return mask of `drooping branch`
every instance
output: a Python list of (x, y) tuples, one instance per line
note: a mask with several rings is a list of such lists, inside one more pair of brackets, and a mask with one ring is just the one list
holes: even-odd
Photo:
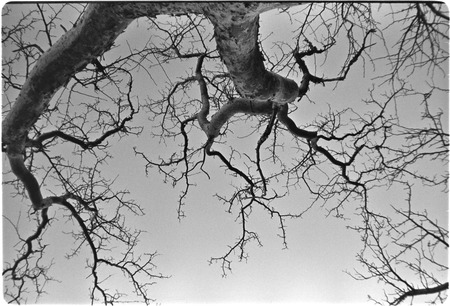
[(213, 142), (214, 138), (210, 138), (206, 144), (205, 147), (205, 151), (207, 155), (212, 156), (218, 156), (221, 161), (226, 165), (228, 169), (244, 179), (249, 185), (252, 189), (253, 188), (255, 184), (251, 178), (239, 169), (233, 166), (230, 162), (221, 152), (217, 151), (211, 149)]
[[(255, 97), (263, 100), (274, 99), (281, 103), (293, 101), (294, 96), (284, 97), (287, 91), (291, 96), (297, 87), (294, 81), (280, 81), (278, 76), (274, 77), (263, 68), (261, 55), (257, 47), (257, 36), (258, 14), (270, 8), (275, 7), (279, 4), (244, 6), (240, 4), (176, 3), (163, 4), (159, 3), (131, 3), (127, 4), (119, 3), (95, 3), (90, 5), (76, 25), (68, 31), (41, 56), (33, 68), (22, 87), (19, 95), (13, 106), (6, 116), (2, 124), (2, 146), (8, 146), (7, 153), (12, 159), (11, 163), (15, 166), (15, 173), (19, 179), (23, 178), (30, 198), (34, 199), (33, 206), (37, 209), (44, 207), (39, 189), (35, 194), (37, 181), (26, 168), (22, 158), (26, 144), (28, 132), (45, 110), (56, 91), (67, 83), (74, 74), (80, 71), (88, 64), (93, 62), (113, 45), (115, 40), (135, 18), (143, 16), (154, 17), (159, 14), (168, 13), (181, 13), (185, 14), (190, 12), (203, 13), (214, 22), (220, 9), (227, 9), (230, 20), (245, 7), (242, 26), (253, 26), (249, 37), (240, 37), (241, 41), (251, 37), (250, 41), (257, 53), (248, 53), (243, 57), (249, 60), (254, 54), (258, 55), (257, 60), (254, 64), (262, 70), (265, 79), (258, 79), (256, 86), (260, 88), (273, 88), (269, 84), (276, 83), (276, 90), (270, 90), (270, 95), (266, 97), (266, 93), (258, 93)], [(78, 144), (85, 148), (90, 147), (92, 143), (80, 142), (77, 138), (56, 132), (52, 132), (43, 137), (60, 136), (65, 139)], [(228, 53), (235, 57), (237, 52), (243, 51), (235, 49), (223, 49), (218, 39), (219, 51), (225, 59)], [(213, 134), (219, 133), (221, 116), (216, 116), (218, 123), (211, 125)], [(216, 24), (217, 31), (221, 31)], [(255, 69), (253, 73), (260, 71)]]
[[(156, 254), (147, 254), (146, 259), (142, 257), (134, 258), (133, 250), (136, 246), (140, 232), (134, 233), (128, 233), (128, 229), (124, 227), (120, 228), (113, 222), (120, 222), (119, 220), (114, 221), (115, 217), (110, 220), (99, 214), (96, 210), (91, 210), (91, 222), (86, 222), (76, 207), (69, 202), (68, 199), (79, 199), (70, 193), (59, 197), (54, 196), (48, 198), (54, 203), (62, 206), (69, 210), (76, 223), (80, 227), (83, 238), (83, 243), (88, 244), (92, 258), (90, 265), (91, 274), (94, 286), (91, 290), (91, 300), (94, 301), (96, 292), (100, 293), (104, 304), (111, 304), (116, 301), (120, 295), (112, 294), (105, 288), (99, 275), (101, 266), (104, 265), (120, 270), (124, 275), (128, 277), (137, 294), (143, 298), (146, 305), (154, 301), (147, 296), (147, 287), (152, 284), (149, 280), (155, 278), (165, 278), (165, 276), (150, 272), (154, 267), (152, 260)], [(112, 230), (114, 227), (118, 230), (117, 234), (109, 233), (118, 241), (124, 242), (127, 246), (127, 250), (123, 253), (122, 258), (112, 257), (106, 257), (101, 255), (103, 240), (111, 238), (105, 238), (99, 233), (99, 229), (106, 231)], [(44, 219), (39, 229), (48, 223), (48, 217), (46, 217), (46, 210), (43, 210), (43, 214), (47, 219)], [(38, 232), (32, 236), (35, 239), (42, 233)], [(139, 279), (140, 275), (145, 278), (145, 282)], [(108, 229), (108, 223), (111, 223), (111, 229)]]
[(260, 174), (261, 180), (263, 184), (263, 195), (265, 195), (267, 191), (267, 183), (261, 167), (261, 154), (260, 150), (263, 143), (265, 142), (272, 131), (278, 111), (278, 106), (274, 103), (272, 114), (270, 118), (269, 122), (265, 130), (261, 136), (257, 143), (256, 150), (256, 162), (259, 174)]
[(23, 261), (27, 261), (32, 254), (37, 251), (33, 248), (33, 244), (36, 240), (40, 239), (43, 232), (49, 222), (48, 213), (48, 209), (42, 209), (41, 214), (42, 219), (37, 227), (36, 232), (31, 235), (24, 241), (26, 248), (25, 252), (17, 259), (16, 259), (14, 263), (11, 267), (4, 270), (2, 274), (3, 275), (10, 273), (14, 280), (18, 279), (23, 276), (18, 275), (18, 268)]
[(278, 120), (285, 125), (288, 130), (294, 135), (298, 137), (305, 138), (309, 140), (313, 140), (312, 139), (317, 137), (318, 136), (317, 132), (314, 132), (302, 129), (298, 127), (292, 119), (288, 117), (288, 110), (289, 110), (287, 105), (282, 105), (284, 106), (281, 106), (278, 112)]
[(25, 293), (28, 281), (33, 284), (34, 292), (39, 296), (44, 292), (44, 288), (47, 282), (55, 280), (47, 273), (54, 263), (47, 263), (43, 261), (47, 244), (43, 243), (42, 239), (46, 229), (49, 224), (48, 209), (44, 209), (36, 213), (37, 219), (37, 225), (34, 233), (23, 239), (19, 233), (18, 224), (14, 224), (9, 218), (5, 217), (14, 228), (20, 241), (17, 251), (19, 256), (11, 263), (5, 263), (5, 267), (2, 274), (5, 282), (13, 281), (15, 289), (10, 290), (6, 285), (4, 289), (4, 298), (9, 303), (20, 303), (26, 298)]
[(25, 166), (23, 157), (26, 140), (28, 132), (47, 107), (50, 100), (55, 92), (68, 81), (70, 77), (108, 49), (117, 37), (127, 26), (132, 21), (116, 15), (112, 12), (113, 7), (92, 5), (82, 18), (79, 25), (74, 27), (41, 56), (28, 77), (15, 103), (3, 121), (2, 141), (3, 145), (7, 145), (7, 152), (13, 172), (24, 184), (35, 209), (40, 209), (48, 206), (43, 201), (39, 186), (33, 175)]
[(22, 153), (11, 152), (10, 148), (9, 146), (7, 152), (11, 169), (14, 174), (23, 184), (25, 188), (32, 203), (32, 207), (36, 210), (48, 207), (48, 205), (44, 205), (43, 201), (43, 197), (41, 193), (39, 184), (35, 177), (25, 165), (24, 158)]

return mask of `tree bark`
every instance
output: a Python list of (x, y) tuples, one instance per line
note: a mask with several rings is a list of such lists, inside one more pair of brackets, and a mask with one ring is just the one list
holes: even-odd
[(40, 193), (38, 182), (24, 164), (25, 145), (29, 131), (45, 110), (56, 91), (69, 82), (72, 76), (111, 48), (116, 39), (134, 19), (144, 16), (153, 17), (163, 14), (185, 14), (189, 13), (204, 14), (214, 24), (218, 50), (231, 75), (237, 89), (243, 97), (261, 101), (273, 101), (282, 104), (292, 102), (298, 95), (298, 85), (293, 81), (270, 72), (265, 69), (258, 43), (259, 14), (270, 9), (286, 5), (278, 3), (179, 3), (172, 3), (95, 3), (90, 5), (78, 23), (64, 35), (40, 57), (24, 84), (13, 106), (4, 119), (2, 125), (2, 143), (7, 146), (7, 153), (13, 172), (24, 184), (35, 209), (43, 208), (45, 200)]
[(144, 16), (154, 17), (160, 14), (172, 14), (201, 13), (208, 17), (214, 24), (219, 53), (231, 74), (237, 89), (243, 97), (261, 100), (271, 100), (281, 103), (292, 102), (297, 95), (298, 88), (295, 82), (265, 70), (262, 55), (257, 44), (259, 13), (284, 5), (279, 3), (174, 3), (92, 3), (79, 22), (42, 55), (32, 70), (12, 108), (3, 121), (2, 140), (4, 144), (17, 146), (21, 144), (17, 151), (22, 153), (27, 133), (43, 112), (56, 91), (70, 80), (72, 76), (110, 48), (116, 39), (134, 19)]
[(86, 65), (109, 49), (119, 34), (123, 32), (132, 20), (118, 15), (114, 13), (115, 6), (94, 4), (89, 7), (78, 24), (71, 29), (40, 57), (23, 86), (21, 91), (12, 108), (3, 121), (2, 142), (10, 147), (16, 147), (15, 153), (22, 153), (25, 140), (29, 130), (44, 111), (55, 92), (65, 84), (77, 72), (83, 69)]
[(298, 87), (295, 81), (281, 76), (277, 74), (267, 71), (264, 66), (264, 59), (258, 44), (259, 14), (265, 10), (265, 7), (253, 8), (248, 8), (242, 3), (237, 7), (225, 7), (219, 10), (208, 11), (207, 15), (214, 25), (215, 36), (219, 53), (224, 63), (227, 67), (237, 90), (242, 97), (252, 99), (264, 101), (270, 100), (277, 103), (282, 104), (293, 102), (298, 95)]

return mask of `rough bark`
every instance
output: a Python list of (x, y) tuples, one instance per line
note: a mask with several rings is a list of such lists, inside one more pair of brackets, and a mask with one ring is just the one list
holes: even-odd
[(259, 13), (246, 9), (243, 4), (239, 9), (233, 7), (208, 12), (208, 16), (214, 25), (215, 36), (218, 50), (224, 63), (227, 67), (237, 90), (242, 97), (265, 101), (269, 100), (282, 104), (293, 102), (298, 95), (298, 87), (295, 81), (286, 78), (266, 70), (263, 63), (264, 59), (258, 45)]
[(54, 93), (67, 82), (76, 72), (81, 70), (94, 59), (110, 48), (117, 37), (128, 25), (133, 20), (125, 18), (114, 13), (114, 7), (105, 5), (91, 5), (81, 20), (79, 24), (75, 26), (62, 37), (48, 50), (42, 55), (32, 70), (12, 108), (3, 121), (3, 129), (2, 140), (5, 145), (17, 147), (16, 153), (22, 153), (25, 138), (29, 130), (46, 108)]
[(76, 25), (43, 54), (33, 68), (23, 86), (12, 108), (4, 119), (2, 126), (2, 139), (3, 145), (7, 145), (7, 153), (13, 173), (23, 182), (35, 209), (41, 209), (51, 203), (44, 204), (40, 189), (37, 181), (24, 165), (23, 155), (28, 132), (44, 111), (55, 92), (65, 84), (76, 72), (81, 70), (94, 59), (110, 48), (117, 37), (128, 25), (133, 20), (114, 14), (114, 6), (102, 5), (91, 5), (77, 26)]
[(23, 182), (35, 209), (39, 209), (52, 203), (43, 204), (44, 200), (40, 192), (39, 184), (30, 171), (25, 167), (23, 155), (28, 132), (46, 109), (55, 92), (69, 81), (71, 77), (109, 49), (117, 38), (134, 19), (144, 16), (153, 17), (162, 14), (185, 14), (190, 13), (203, 14), (209, 18), (214, 25), (218, 50), (234, 81), (238, 91), (243, 97), (263, 101), (269, 100), (283, 104), (293, 101), (298, 93), (297, 84), (293, 81), (267, 71), (264, 66), (263, 58), (258, 46), (258, 14), (281, 5), (277, 3), (187, 3), (95, 3), (90, 5), (79, 22), (42, 55), (33, 68), (13, 106), (2, 122), (2, 143), (7, 146), (7, 153), (13, 172)]

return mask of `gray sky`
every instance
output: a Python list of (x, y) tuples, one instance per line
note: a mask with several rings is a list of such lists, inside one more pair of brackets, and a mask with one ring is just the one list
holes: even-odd
[[(128, 189), (132, 197), (144, 208), (146, 216), (132, 219), (133, 226), (144, 230), (138, 250), (145, 252), (157, 252), (161, 255), (156, 258), (157, 272), (172, 276), (151, 287), (149, 295), (164, 305), (170, 303), (280, 303), (353, 303), (361, 305), (367, 301), (367, 295), (380, 296), (383, 288), (374, 281), (356, 281), (344, 272), (358, 268), (355, 255), (361, 248), (361, 237), (346, 226), (360, 222), (349, 202), (344, 211), (348, 221), (325, 216), (327, 207), (311, 209), (302, 219), (286, 220), (288, 250), (283, 249), (276, 220), (255, 209), (250, 220), (251, 229), (259, 233), (263, 247), (258, 247), (254, 243), (247, 245), (248, 262), (232, 261), (232, 272), (223, 279), (219, 264), (208, 265), (209, 258), (223, 255), (240, 234), (240, 224), (235, 222), (236, 216), (225, 212), (227, 208), (213, 196), (217, 193), (226, 194), (233, 178), (220, 169), (216, 160), (208, 159), (205, 166), (212, 179), (199, 175), (194, 180), (197, 186), (193, 187), (184, 208), (187, 217), (179, 222), (176, 212), (179, 193), (183, 186), (174, 187), (164, 183), (155, 170), (147, 177), (144, 171), (144, 160), (134, 156), (133, 147), (154, 156), (169, 156), (174, 144), (167, 140), (166, 146), (148, 134), (153, 124), (148, 122), (148, 115), (142, 110), (135, 124), (147, 127), (140, 137), (123, 138), (111, 147), (112, 157), (102, 169), (102, 175), (115, 179), (115, 186)], [(74, 225), (67, 222), (63, 211), (51, 212), (56, 217), (47, 231), (45, 241), (49, 243), (47, 254), (54, 254), (53, 276), (62, 282), (49, 282), (40, 303), (66, 302), (77, 303), (89, 303), (88, 290), (91, 282), (84, 267), (89, 254), (85, 249), (78, 257), (68, 260), (63, 257), (73, 246), (70, 236), (64, 234)], [(290, 116), (304, 125), (321, 112), (327, 112), (330, 105), (334, 111), (348, 107), (359, 113), (365, 113), (363, 100), (369, 98), (368, 89), (374, 85), (380, 98), (382, 93), (373, 77), (385, 68), (380, 63), (375, 72), (370, 62), (358, 63), (352, 69), (347, 79), (336, 87), (332, 84), (312, 86), (308, 94), (311, 104), (305, 97), (299, 104), (299, 109)], [(262, 45), (269, 53), (271, 40), (292, 41), (292, 27), (285, 16), (274, 11), (263, 15), (260, 29), (261, 37), (268, 37)], [(156, 95), (167, 80), (162, 70), (155, 66), (151, 71), (154, 82), (145, 77), (135, 78), (134, 93), (143, 102), (147, 96)], [(428, 205), (430, 197), (426, 197), (421, 186), (415, 186), (414, 195), (415, 203), (424, 203), (431, 216), (442, 224), (447, 224), (447, 200), (440, 192), (433, 198), (433, 205)], [(370, 202), (387, 209), (388, 205), (404, 205), (404, 190), (395, 186), (389, 190), (381, 189), (370, 193)], [(10, 187), (3, 187), (4, 213), (12, 220), (20, 219), (25, 236), (27, 220), (25, 209), (20, 213), (19, 208), (28, 202), (9, 197)], [(306, 190), (291, 190), (289, 195), (273, 204), (283, 209), (289, 207), (301, 211), (310, 205), (312, 197)], [(258, 135), (242, 139), (249, 131), (241, 123), (227, 139), (235, 142), (237, 150), (253, 154)], [(146, 28), (135, 21), (118, 40), (135, 47), (145, 43)], [(397, 101), (396, 107), (404, 114), (405, 122), (413, 124), (419, 115), (420, 100), (412, 98)], [(317, 66), (316, 75), (335, 75), (332, 69), (341, 68), (342, 53), (331, 53), (324, 66)], [(166, 67), (166, 74), (181, 77), (187, 76), (196, 67), (194, 60)], [(12, 230), (3, 219), (4, 254), (5, 260), (16, 255), (10, 251), (14, 243)], [(445, 112), (444, 118), (448, 123), (448, 98), (444, 93), (432, 97)], [(374, 38), (375, 45), (370, 52), (381, 53), (384, 47)], [(70, 159), (72, 147), (68, 145), (63, 150), (66, 158)], [(105, 62), (123, 49), (119, 48), (106, 55)], [(111, 281), (114, 285), (123, 284), (123, 279), (112, 277)], [(386, 31), (383, 36), (395, 39), (396, 33)], [(444, 88), (448, 81), (443, 78), (437, 83)], [(424, 83), (417, 79), (416, 90)], [(198, 93), (198, 88), (194, 86), (191, 94)], [(3, 155), (4, 166), (7, 161)]]

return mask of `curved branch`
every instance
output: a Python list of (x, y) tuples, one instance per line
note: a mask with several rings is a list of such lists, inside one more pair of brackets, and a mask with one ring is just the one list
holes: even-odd
[(319, 139), (324, 138), (316, 132), (309, 131), (298, 128), (293, 120), (287, 116), (288, 110), (288, 105), (282, 105), (278, 113), (278, 118), (280, 122), (284, 124), (293, 135), (309, 140), (311, 145), (313, 149), (321, 153), (332, 163), (340, 167), (342, 171), (341, 172), (342, 175), (348, 183), (358, 186), (364, 187), (363, 185), (357, 182), (350, 180), (346, 172), (346, 168), (353, 163), (357, 155), (365, 146), (364, 145), (358, 146), (353, 154), (347, 162), (340, 161), (333, 157), (333, 156), (329, 151), (322, 147), (317, 144)]
[(31, 235), (24, 241), (27, 247), (25, 252), (16, 261), (15, 259), (14, 265), (10, 268), (5, 269), (2, 274), (3, 275), (10, 272), (14, 280), (18, 279), (16, 274), (19, 264), (23, 261), (28, 259), (35, 251), (33, 248), (33, 241), (34, 241), (40, 238), (43, 231), (49, 222), (48, 213), (48, 208), (42, 210), (41, 215), (43, 220), (39, 224), (34, 234)]
[(262, 102), (249, 99), (238, 98), (231, 101), (226, 104), (211, 117), (210, 124), (208, 130), (208, 135), (211, 137), (216, 137), (219, 135), (220, 129), (230, 118), (237, 114), (246, 114), (257, 115), (259, 114), (270, 115), (272, 111), (272, 107), (273, 103), (270, 101)]
[[(262, 66), (263, 79), (259, 78), (257, 82), (263, 88), (272, 88), (269, 92), (269, 96), (262, 92), (255, 94), (256, 98), (266, 100), (270, 98), (275, 99), (280, 103), (293, 100), (292, 93), (297, 87), (294, 81), (281, 79), (266, 71), (262, 65), (262, 57), (257, 46), (257, 39), (258, 13), (278, 5), (250, 5), (250, 8), (240, 4), (188, 4), (184, 3), (176, 4), (140, 3), (136, 4), (110, 3), (95, 3), (90, 5), (77, 24), (68, 31), (39, 58), (25, 82), (17, 99), (2, 123), (2, 145), (8, 147), (8, 155), (13, 171), (24, 184), (29, 194), (35, 209), (42, 208), (42, 199), (36, 179), (26, 168), (20, 155), (24, 152), (28, 132), (45, 110), (56, 91), (67, 83), (73, 75), (95, 60), (112, 46), (117, 37), (123, 32), (133, 19), (143, 16), (153, 17), (158, 14), (167, 12), (174, 13), (202, 12), (214, 22), (216, 17), (215, 13), (222, 7), (232, 12), (231, 17), (246, 7), (243, 17), (244, 23), (240, 23), (239, 27), (251, 25), (252, 29), (247, 36), (239, 36), (241, 40), (249, 38), (254, 47), (255, 52), (242, 56), (248, 60), (255, 54), (259, 56), (256, 62), (247, 62), (249, 68), (254, 64), (257, 69), (252, 72), (258, 72)], [(121, 126), (109, 132), (102, 138), (93, 143), (84, 143), (60, 132), (52, 132), (42, 137), (51, 137), (58, 136), (78, 144), (84, 148), (97, 144), (123, 127), (125, 120)], [(227, 112), (220, 112), (215, 118), (216, 123), (212, 124), (211, 135), (217, 136), (221, 126), (227, 119), (223, 120), (223, 115), (228, 118)], [(241, 50), (234, 49), (222, 50), (222, 40), (218, 39), (218, 47), (224, 57), (229, 53), (231, 57), (241, 54)], [(246, 102), (229, 107), (231, 116), (240, 110), (233, 112), (233, 108), (246, 108), (245, 112), (251, 112), (253, 107), (251, 102)], [(291, 96), (285, 97), (287, 91)], [(273, 91), (273, 83), (277, 89)], [(216, 31), (220, 31), (218, 25)]]
[[(58, 89), (66, 84), (75, 73), (82, 70), (87, 64), (91, 63), (111, 47), (116, 39), (135, 18), (145, 16), (154, 17), (160, 14), (168, 13), (175, 14), (180, 13), (185, 14), (190, 12), (203, 13), (209, 17), (214, 23), (217, 11), (233, 8), (238, 11), (246, 8), (246, 12), (252, 12), (251, 22), (255, 24), (251, 35), (254, 46), (257, 38), (257, 23), (254, 16), (268, 9), (280, 6), (280, 4), (252, 5), (248, 8), (242, 4), (184, 3), (92, 3), (88, 8), (80, 20), (72, 29), (67, 32), (40, 57), (23, 86), (20, 94), (13, 107), (3, 121), (2, 142), (11, 146), (15, 143), (23, 143), (29, 130), (47, 107), (50, 100)], [(278, 84), (288, 88), (298, 86), (291, 80), (286, 84)], [(271, 81), (279, 82), (269, 77), (261, 86), (268, 85)], [(221, 53), (227, 52), (231, 54), (237, 50), (221, 50)], [(262, 58), (254, 64), (262, 65)], [(261, 100), (271, 98), (272, 94), (266, 98), (258, 96)], [(270, 74), (264, 73), (265, 78)], [(221, 55), (227, 57), (226, 53)], [(220, 38), (217, 43), (220, 45)]]
[(213, 138), (210, 138), (205, 146), (205, 150), (207, 155), (212, 156), (218, 156), (221, 160), (227, 167), (227, 168), (235, 173), (241, 177), (252, 187), (254, 186), (254, 183), (251, 178), (250, 178), (244, 173), (240, 170), (232, 165), (231, 164), (225, 157), (221, 152), (212, 150), (211, 151), (211, 147), (213, 143)]
[(36, 210), (44, 208), (44, 201), (41, 193), (39, 184), (36, 179), (34, 175), (27, 169), (24, 162), (24, 158), (22, 153), (12, 152), (11, 147), (8, 147), (7, 152), (10, 165), (12, 171), (17, 178), (23, 183), (25, 188), (32, 203), (33, 208)]
[(198, 81), (200, 88), (202, 106), (200, 111), (197, 115), (197, 119), (203, 131), (204, 131), (206, 134), (210, 123), (207, 117), (209, 113), (210, 109), (209, 97), (206, 83), (202, 74), (201, 70), (205, 54), (202, 54), (198, 59), (198, 60), (195, 72), (197, 81)]
[(317, 132), (313, 132), (305, 130), (298, 128), (294, 121), (290, 118), (288, 116), (288, 106), (286, 105), (282, 105), (278, 113), (278, 120), (285, 125), (288, 130), (293, 134), (298, 137), (305, 138), (309, 140), (313, 140), (312, 139), (317, 137), (318, 136)]
[(250, 114), (254, 115), (261, 114), (265, 114), (269, 115), (272, 113), (273, 105), (272, 101), (269, 100), (261, 101), (254, 99), (237, 98), (230, 101), (224, 105), (212, 116), (210, 120), (207, 119), (210, 109), (209, 97), (205, 80), (202, 74), (201, 69), (205, 55), (201, 55), (198, 60), (195, 72), (197, 81), (199, 82), (202, 105), (200, 112), (196, 116), (203, 131), (207, 134), (208, 138), (214, 138), (219, 135), (221, 127), (232, 117), (237, 114)]
[(259, 16), (259, 12), (254, 10), (250, 11), (243, 6), (239, 9), (214, 12), (209, 12), (208, 16), (214, 25), (215, 36), (218, 50), (224, 63), (227, 67), (236, 89), (243, 98), (255, 99), (261, 101), (271, 100), (276, 103), (283, 104), (293, 102), (298, 94), (298, 87), (295, 81), (266, 70), (264, 66), (264, 59), (258, 44)]

